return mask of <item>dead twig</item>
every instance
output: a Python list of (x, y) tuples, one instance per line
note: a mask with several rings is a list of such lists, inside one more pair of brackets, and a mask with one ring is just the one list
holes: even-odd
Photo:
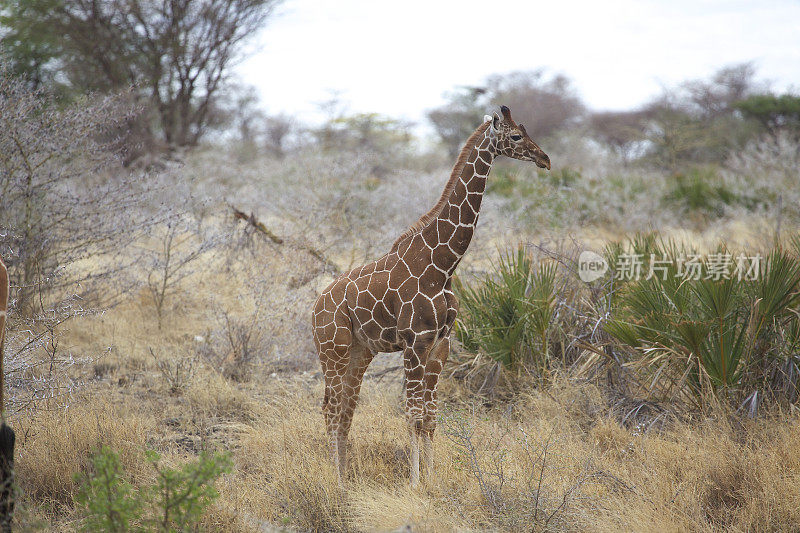
[(244, 212), (230, 205), (236, 219), (242, 220), (269, 238), (273, 242), (277, 244), (283, 244), (283, 239), (277, 236), (271, 231), (261, 222), (256, 217), (252, 211), (249, 216)]

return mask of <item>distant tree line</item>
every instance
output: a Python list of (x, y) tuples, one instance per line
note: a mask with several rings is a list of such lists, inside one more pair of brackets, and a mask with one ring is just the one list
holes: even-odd
[(756, 79), (754, 67), (750, 62), (723, 68), (708, 79), (688, 81), (675, 88), (665, 89), (662, 95), (640, 108), (626, 111), (589, 111), (578, 97), (569, 79), (561, 75), (549, 76), (541, 70), (489, 76), (481, 86), (463, 87), (449, 94), (444, 105), (429, 111), (428, 117), (442, 143), (451, 155), (456, 154), (462, 142), (480, 121), (486, 110), (501, 104), (510, 106), (516, 117), (524, 117), (531, 122), (525, 126), (535, 140), (557, 135), (571, 128), (579, 128), (581, 132), (617, 154), (626, 164), (635, 160), (652, 164), (670, 171), (676, 171), (686, 165), (721, 161), (730, 151), (763, 134), (800, 133), (800, 96), (789, 94), (775, 95)]
[[(266, 24), (281, 0), (0, 0), (0, 61), (7, 63), (9, 73), (25, 81), (32, 90), (44, 90), (68, 104), (90, 93), (126, 93), (140, 111), (120, 127), (127, 135), (128, 161), (143, 153), (195, 146), (213, 128), (226, 128), (235, 135), (243, 154), (268, 152), (281, 159), (287, 151), (302, 145), (378, 153), (388, 158), (408, 153), (413, 140), (410, 124), (373, 113), (346, 113), (336, 98), (319, 106), (326, 118), (319, 127), (303, 127), (287, 114), (266, 115), (253, 89), (229, 83), (230, 66), (243, 53), (245, 42)], [(709, 78), (685, 82), (636, 109), (620, 111), (594, 111), (586, 108), (569, 77), (537, 70), (490, 75), (478, 86), (458, 87), (447, 95), (445, 104), (429, 111), (426, 116), (451, 159), (487, 111), (501, 104), (509, 105), (537, 141), (574, 131), (613, 152), (625, 163), (647, 163), (672, 172), (690, 164), (720, 162), (733, 150), (760, 136), (800, 131), (800, 95), (774, 94), (756, 78), (752, 63), (724, 67)]]

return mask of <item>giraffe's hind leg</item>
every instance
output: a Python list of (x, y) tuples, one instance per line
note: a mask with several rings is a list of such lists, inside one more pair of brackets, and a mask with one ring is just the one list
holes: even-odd
[(344, 480), (348, 466), (347, 439), (360, 393), (361, 383), (365, 372), (374, 355), (371, 351), (360, 345), (356, 344), (334, 353), (326, 353), (322, 360), (322, 365), (325, 376), (325, 394), (323, 402), (323, 409), (333, 460), (338, 472), (340, 483)]
[(322, 407), (333, 460), (341, 485), (346, 461), (346, 449), (340, 437), (343, 412), (347, 403), (346, 398), (345, 380), (351, 357), (351, 347), (353, 343), (352, 326), (350, 319), (341, 307), (342, 294), (336, 299), (332, 291), (323, 294), (318, 300), (314, 310), (313, 324), (314, 338), (318, 351), (325, 383), (325, 389)]
[(326, 430), (333, 462), (341, 485), (344, 469), (342, 462), (346, 460), (346, 451), (343, 446), (340, 449), (338, 436), (340, 432), (339, 428), (343, 406), (344, 392), (344, 376), (347, 366), (346, 362), (349, 358), (349, 348), (335, 350), (327, 350), (320, 354), (321, 364), (325, 379), (325, 389), (322, 408), (325, 419)]
[(348, 468), (347, 453), (347, 439), (352, 422), (354, 413), (358, 403), (363, 376), (375, 354), (365, 347), (359, 344), (351, 346), (349, 360), (343, 382), (343, 395), (337, 437), (337, 448), (339, 452), (339, 459), (340, 471), (344, 474)]
[(422, 457), (422, 467), (426, 478), (430, 478), (432, 471), (432, 462), (433, 458), (432, 441), (436, 427), (438, 402), (437, 397), (437, 388), (439, 378), (450, 352), (450, 338), (443, 338), (436, 344), (426, 362), (424, 384), (424, 411), (422, 429), (423, 452)]

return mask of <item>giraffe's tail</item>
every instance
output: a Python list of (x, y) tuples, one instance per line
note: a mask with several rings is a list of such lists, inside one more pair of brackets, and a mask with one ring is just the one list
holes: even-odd
[(330, 392), (328, 387), (326, 385), (325, 389), (322, 406), (323, 412), (326, 410), (330, 399)]

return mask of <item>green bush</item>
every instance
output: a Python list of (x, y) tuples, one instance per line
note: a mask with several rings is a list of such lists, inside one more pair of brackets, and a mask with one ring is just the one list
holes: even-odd
[(548, 188), (558, 189), (564, 187), (571, 187), (582, 177), (579, 171), (564, 167), (548, 171), (539, 170), (534, 174), (527, 172), (522, 172), (513, 167), (508, 167), (501, 164), (495, 166), (487, 183), (487, 193), (509, 198), (514, 198), (534, 196), (541, 194), (542, 183), (546, 184)]
[[(610, 265), (620, 265), (625, 248), (629, 250), (628, 258), (637, 255), (642, 261), (640, 279), (616, 280), (615, 294), (611, 298), (614, 316), (605, 324), (605, 331), (633, 356), (632, 363), (649, 373), (651, 383), (664, 385), (665, 390), (681, 392), (688, 389), (690, 397), (701, 407), (707, 407), (713, 398), (736, 403), (749, 399), (757, 402), (765, 395), (773, 399), (793, 401), (797, 399), (799, 357), (796, 350), (800, 328), (797, 310), (800, 299), (800, 264), (797, 240), (792, 253), (778, 247), (762, 259), (762, 265), (745, 276), (736, 269), (742, 255), (729, 254), (723, 247), (703, 257), (670, 241), (656, 241), (652, 236), (639, 236), (626, 247), (619, 245), (608, 248), (606, 255)], [(686, 261), (682, 266), (676, 261), (658, 262), (658, 269), (651, 269), (660, 258), (676, 258), (681, 256), (695, 258), (697, 276), (690, 275)], [(726, 257), (730, 259), (729, 276), (722, 276), (719, 266)]]
[(465, 285), (457, 277), (453, 286), (460, 302), (461, 309), (456, 326), (456, 336), (466, 349), (483, 354), (511, 369), (519, 369), (522, 364), (531, 366), (540, 377), (545, 377), (549, 369), (549, 334), (554, 315), (556, 300), (556, 265), (551, 263), (536, 265), (532, 257), (522, 246), (514, 252), (503, 255), (496, 266), (497, 276), (488, 276), (473, 285)]
[(85, 477), (76, 499), (86, 508), (86, 518), (83, 526), (86, 531), (120, 532), (135, 531), (152, 531), (171, 532), (195, 529), (204, 509), (219, 495), (213, 485), (215, 481), (221, 474), (230, 470), (231, 463), (228, 455), (203, 453), (196, 461), (188, 463), (179, 468), (169, 469), (160, 464), (160, 455), (151, 451), (147, 452), (147, 459), (153, 466), (156, 472), (156, 482), (148, 487), (135, 488), (126, 480), (117, 453), (105, 446), (92, 459), (92, 472)]
[(770, 94), (757, 94), (736, 103), (734, 107), (740, 111), (745, 117), (755, 119), (766, 129), (773, 132), (780, 129), (800, 130), (800, 97), (792, 94), (785, 94), (778, 96)]
[(575, 368), (579, 374), (600, 376), (598, 362), (609, 362), (620, 370), (626, 394), (646, 393), (656, 400), (680, 400), (704, 411), (718, 405), (741, 407), (753, 415), (763, 402), (785, 406), (798, 403), (800, 387), (800, 236), (789, 246), (758, 254), (732, 253), (722, 246), (707, 255), (671, 240), (661, 240), (651, 233), (607, 246), (605, 257), (610, 269), (602, 279), (573, 287), (565, 276), (559, 276), (555, 263), (538, 263), (522, 248), (503, 254), (489, 275), (470, 284), (454, 279), (454, 289), (462, 305), (455, 329), (457, 339), (468, 352), (479, 353), (497, 363), (481, 378), (486, 384), (496, 379), (495, 369), (528, 370), (540, 381), (547, 381), (556, 365), (564, 367), (581, 360)]
[(709, 167), (693, 168), (685, 174), (676, 174), (672, 179), (664, 199), (668, 204), (672, 204), (687, 212), (700, 212), (709, 216), (720, 217), (724, 215), (725, 207), (741, 203), (747, 203), (746, 199), (741, 198), (720, 181), (719, 177), (714, 169)]
[(142, 506), (141, 500), (136, 497), (136, 491), (130, 483), (123, 478), (119, 456), (108, 447), (104, 446), (92, 459), (92, 475), (86, 478), (77, 495), (76, 501), (87, 508), (87, 517), (84, 523), (84, 530), (93, 531), (123, 532), (132, 530), (132, 524), (141, 518)]

